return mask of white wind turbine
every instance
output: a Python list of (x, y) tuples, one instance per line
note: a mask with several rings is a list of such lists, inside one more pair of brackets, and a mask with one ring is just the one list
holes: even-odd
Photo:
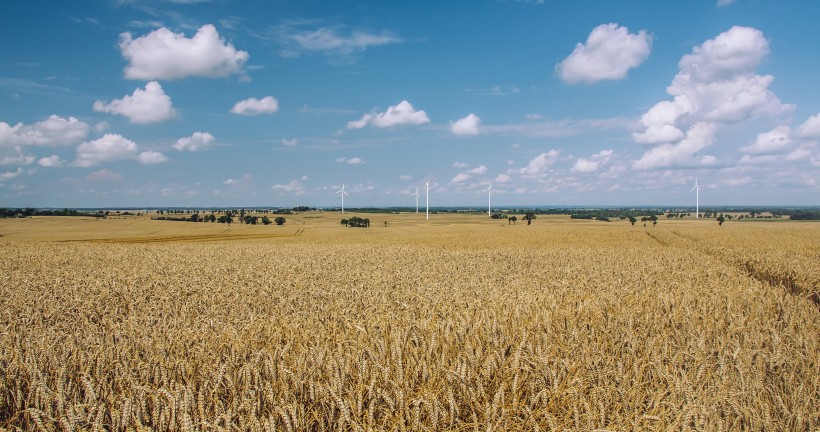
[(492, 184), (491, 182), (488, 188), (489, 189), (482, 190), (488, 192), (488, 217), (492, 217), (491, 214), (491, 204), (492, 188)]
[(696, 219), (699, 219), (699, 194), (700, 186), (699, 188), (697, 177), (695, 183), (694, 187), (690, 190), (690, 192), (695, 191), (696, 193)]
[(414, 194), (416, 198), (416, 214), (418, 214), (419, 200), (419, 196), (418, 187), (416, 187), (416, 190)]
[(345, 189), (344, 183), (342, 187), (339, 191), (335, 192), (337, 193), (341, 193), (342, 201), (342, 208), (341, 213), (344, 214), (344, 196), (346, 195), (350, 196), (349, 195), (344, 189)]
[(429, 220), (429, 188), (430, 182), (427, 178), (425, 181), (426, 195), (426, 219)]

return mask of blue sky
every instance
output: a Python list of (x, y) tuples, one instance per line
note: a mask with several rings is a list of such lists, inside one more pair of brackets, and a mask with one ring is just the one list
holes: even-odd
[(60, 2), (31, 0), (6, 2), (0, 23), (0, 207), (293, 206), (296, 202), (316, 206), (340, 206), (337, 190), (345, 183), (346, 206), (414, 206), (414, 192), (429, 178), (431, 206), (483, 205), (491, 182), (496, 205), (691, 205), (696, 176), (701, 186), (701, 205), (820, 205), (820, 101), (816, 76), (820, 68), (820, 2), (722, 1), (540, 1), (488, 0), (436, 2), (203, 0), (123, 0)]

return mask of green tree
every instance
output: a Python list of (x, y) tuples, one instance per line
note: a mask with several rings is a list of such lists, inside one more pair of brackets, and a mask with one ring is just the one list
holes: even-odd
[(517, 219), (517, 217), (516, 216), (512, 216), (508, 218), (508, 225), (510, 221), (514, 224), (516, 223)]
[(286, 223), (286, 219), (284, 217), (280, 216), (279, 216), (274, 219), (275, 224), (280, 225), (280, 226)]
[(537, 218), (534, 213), (535, 212), (529, 211), (525, 213), (525, 214), (522, 218), (522, 220), (526, 220), (527, 221), (527, 225), (531, 225), (532, 221), (533, 220)]
[(263, 224), (264, 225), (268, 225), (272, 223), (270, 219), (266, 216), (263, 216), (261, 220), (261, 221)]
[(648, 219), (652, 221), (654, 227), (655, 226), (656, 226), (658, 219), (656, 215), (653, 215)]
[(715, 219), (718, 221), (720, 227), (725, 222), (725, 218), (723, 214), (721, 214)]
[(629, 216), (629, 221), (634, 227), (634, 225), (637, 221), (637, 219), (633, 216)]
[(198, 213), (194, 213), (190, 216), (190, 220), (193, 222), (199, 222), (201, 219), (199, 214)]

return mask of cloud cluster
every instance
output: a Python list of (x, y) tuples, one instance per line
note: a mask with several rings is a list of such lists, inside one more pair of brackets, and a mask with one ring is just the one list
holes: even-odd
[(207, 132), (195, 132), (189, 137), (184, 137), (177, 140), (172, 146), (175, 150), (182, 151), (196, 152), (204, 150), (210, 147), (215, 140), (214, 136)]
[(633, 164), (635, 169), (648, 169), (679, 166), (692, 166), (715, 163), (715, 157), (709, 155), (697, 157), (697, 153), (709, 146), (715, 141), (715, 134), (720, 125), (743, 121), (759, 116), (777, 117), (793, 110), (793, 106), (782, 103), (768, 87), (774, 78), (769, 75), (763, 76), (753, 73), (769, 52), (769, 43), (758, 29), (736, 26), (693, 49), (691, 53), (682, 57), (679, 63), (679, 71), (666, 91), (673, 99), (658, 102), (641, 117), (640, 124), (642, 130), (631, 135), (636, 143), (654, 146)]
[(404, 100), (397, 105), (388, 107), (387, 111), (380, 113), (369, 113), (362, 116), (359, 120), (348, 122), (347, 129), (360, 129), (370, 125), (377, 128), (387, 128), (400, 125), (421, 125), (431, 122), (425, 111), (421, 110), (416, 110), (408, 101)]
[(478, 135), (480, 132), (480, 127), (481, 119), (471, 112), (469, 115), (454, 122), (450, 122), (450, 132), (455, 135), (463, 136), (472, 135)]
[(86, 138), (90, 131), (90, 126), (74, 117), (65, 118), (55, 115), (51, 115), (45, 120), (28, 125), (21, 123), (12, 126), (4, 122), (0, 122), (0, 147), (7, 146), (55, 146), (76, 144)]
[(459, 173), (451, 179), (451, 183), (463, 183), (469, 180), (474, 176), (479, 175), (483, 175), (488, 172), (488, 168), (484, 165), (480, 165), (480, 166), (470, 169), (464, 171)]
[(123, 56), (128, 62), (125, 71), (125, 77), (130, 79), (151, 80), (171, 80), (194, 76), (211, 78), (224, 77), (234, 74), (243, 74), (243, 67), (249, 58), (248, 52), (236, 50), (233, 46), (222, 39), (212, 24), (201, 26), (192, 38), (186, 38), (184, 34), (176, 34), (164, 27), (136, 39), (128, 32), (120, 34), (119, 47)]
[(271, 96), (267, 96), (260, 99), (254, 98), (254, 97), (239, 101), (232, 108), (230, 112), (235, 114), (249, 116), (256, 116), (262, 114), (271, 114), (279, 110), (278, 100)]
[(294, 179), (288, 183), (284, 184), (276, 184), (272, 186), (272, 190), (283, 193), (295, 193), (299, 194), (304, 191), (304, 186), (298, 181)]
[(580, 173), (592, 173), (598, 171), (600, 167), (606, 165), (610, 160), (614, 154), (614, 150), (608, 149), (595, 154), (588, 158), (578, 158), (573, 166), (572, 171)]
[(104, 136), (96, 140), (84, 142), (77, 147), (76, 152), (76, 158), (72, 165), (80, 167), (88, 167), (95, 166), (101, 163), (120, 160), (136, 160), (141, 163), (146, 164), (151, 164), (164, 162), (168, 159), (161, 153), (153, 151), (140, 152), (137, 144), (132, 141), (125, 138), (118, 134), (105, 134)]
[(561, 79), (569, 84), (584, 83), (590, 84), (603, 80), (617, 80), (626, 78), (628, 71), (639, 66), (648, 58), (652, 47), (652, 38), (645, 30), (641, 30), (636, 34), (629, 33), (628, 28), (620, 26), (615, 23), (601, 25), (593, 29), (585, 43), (578, 43), (572, 53), (556, 66), (556, 71)]
[(106, 103), (98, 100), (93, 103), (93, 111), (125, 116), (131, 122), (137, 124), (146, 124), (162, 122), (173, 118), (177, 115), (170, 98), (164, 91), (159, 83), (155, 81), (147, 83), (144, 90), (139, 88), (135, 89), (132, 95), (127, 95), (120, 99), (116, 99)]

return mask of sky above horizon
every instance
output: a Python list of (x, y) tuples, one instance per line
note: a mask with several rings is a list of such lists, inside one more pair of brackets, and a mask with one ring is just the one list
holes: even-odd
[(433, 2), (230, 0), (98, 0), (74, 2), (7, 1), (0, 20), (0, 182), (0, 207), (296, 206), (339, 207), (341, 186), (345, 184), (345, 207), (415, 206), (417, 187), (423, 207), (426, 179), (430, 182), (430, 206), (483, 206), (491, 183), (494, 203), (500, 206), (646, 205), (695, 206), (694, 179), (700, 184), (700, 207), (731, 205), (820, 205), (820, 100), (816, 76), (820, 70), (820, 2), (778, 2), (762, 0), (656, 1), (612, 1), (488, 0)]

